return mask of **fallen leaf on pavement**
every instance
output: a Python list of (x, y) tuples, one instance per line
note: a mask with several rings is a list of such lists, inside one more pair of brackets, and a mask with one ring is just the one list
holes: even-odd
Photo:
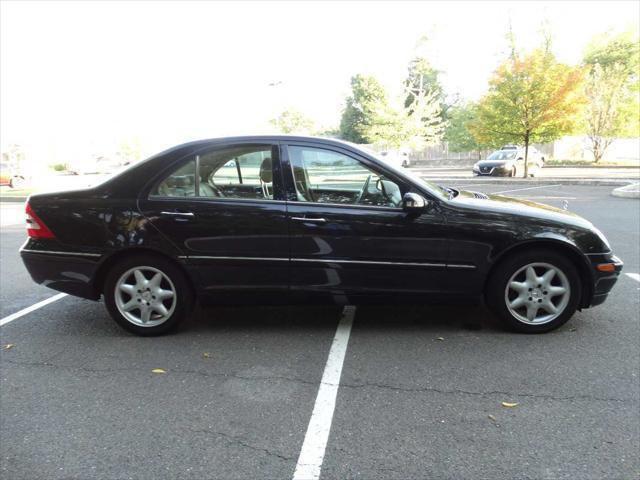
[(488, 418), (491, 420), (495, 422), (497, 421), (495, 417), (496, 416), (494, 416), (490, 414), (489, 413)]
[(437, 340), (442, 341), (444, 341), (444, 337), (437, 337)]
[(167, 373), (166, 372), (166, 370), (161, 368), (157, 368), (152, 370), (152, 373), (161, 374)]
[(518, 403), (502, 402), (502, 406), (505, 407), (510, 408), (515, 407), (519, 405)]
[(4, 350), (8, 350), (14, 347), (16, 345), (14, 344), (9, 343), (9, 344), (4, 345), (3, 348)]
[(203, 355), (204, 358), (210, 358), (210, 353), (206, 352), (204, 352)]

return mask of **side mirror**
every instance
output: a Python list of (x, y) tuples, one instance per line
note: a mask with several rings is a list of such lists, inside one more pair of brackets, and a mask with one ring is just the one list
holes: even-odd
[(418, 212), (424, 210), (428, 203), (426, 199), (418, 194), (409, 192), (404, 195), (402, 201), (402, 207), (404, 211), (411, 212)]

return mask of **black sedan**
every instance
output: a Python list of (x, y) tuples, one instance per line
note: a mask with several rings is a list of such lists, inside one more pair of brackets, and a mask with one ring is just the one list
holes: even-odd
[(196, 300), (214, 304), (365, 303), (419, 303), (482, 299), (511, 327), (522, 332), (545, 332), (564, 324), (576, 310), (604, 303), (623, 266), (602, 234), (587, 220), (568, 212), (540, 204), (505, 197), (444, 188), (425, 182), (404, 169), (396, 168), (347, 143), (319, 138), (272, 136), (253, 136), (197, 141), (172, 148), (135, 165), (94, 188), (30, 196), (26, 205), (28, 238), (20, 253), (34, 281), (73, 295), (97, 300), (103, 295), (110, 314), (119, 325), (139, 335), (154, 335), (170, 331), (188, 316)]

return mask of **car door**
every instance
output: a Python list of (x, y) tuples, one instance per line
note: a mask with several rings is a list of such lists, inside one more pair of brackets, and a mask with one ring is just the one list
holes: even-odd
[(351, 301), (350, 297), (374, 297), (437, 292), (445, 288), (447, 245), (445, 237), (445, 221), (435, 201), (421, 214), (410, 214), (401, 209), (402, 195), (412, 188), (389, 169), (352, 151), (322, 144), (296, 143), (291, 142), (284, 148), (282, 169), (288, 196), (288, 214), (291, 239), (291, 292), (304, 295), (315, 294), (336, 297), (345, 296), (343, 301)]
[[(287, 219), (279, 163), (279, 149), (276, 143), (263, 144), (242, 143), (201, 150), (191, 155), (170, 167), (153, 182), (148, 192), (139, 199), (139, 208), (155, 227), (174, 243), (182, 252), (182, 259), (198, 275), (202, 295), (206, 299), (222, 302), (285, 300), (281, 294), (287, 292), (289, 283), (288, 270), (289, 259)], [(249, 289), (255, 292), (249, 297), (245, 294)]]

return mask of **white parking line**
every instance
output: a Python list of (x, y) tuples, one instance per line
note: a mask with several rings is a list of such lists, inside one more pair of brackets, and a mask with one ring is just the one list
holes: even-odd
[(638, 282), (640, 282), (640, 274), (636, 273), (626, 273), (627, 276)]
[(0, 320), (0, 326), (3, 326), (14, 320), (23, 316), (33, 311), (45, 306), (58, 300), (66, 296), (66, 293), (60, 293), (23, 309), (4, 318)]
[(503, 191), (495, 192), (492, 193), (496, 194), (509, 193), (513, 192), (529, 190), (535, 189), (546, 188), (550, 188), (562, 186), (559, 184), (556, 185), (544, 185), (531, 187), (521, 188)]
[(348, 306), (343, 309), (342, 317), (336, 331), (326, 364), (312, 414), (294, 473), (293, 480), (315, 480), (319, 478), (331, 426), (342, 369), (356, 309), (352, 306)]

